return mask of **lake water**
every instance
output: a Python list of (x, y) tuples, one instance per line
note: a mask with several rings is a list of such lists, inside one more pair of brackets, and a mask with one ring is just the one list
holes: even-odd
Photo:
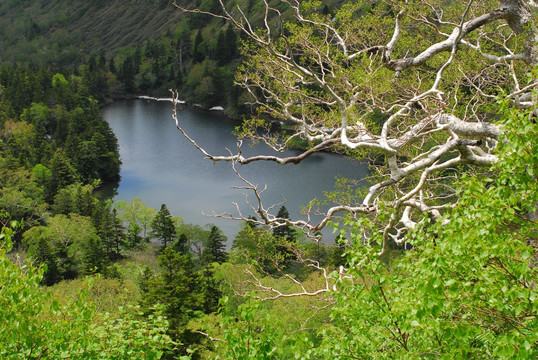
[[(102, 110), (102, 114), (118, 138), (122, 163), (121, 180), (116, 190), (115, 200), (128, 200), (137, 197), (157, 211), (164, 202), (173, 215), (182, 217), (185, 223), (203, 225), (211, 223), (217, 225), (228, 238), (228, 246), (240, 228), (236, 221), (208, 217), (203, 214), (230, 212), (237, 215), (233, 202), (237, 203), (245, 216), (254, 215), (246, 203), (243, 193), (247, 194), (249, 199), (254, 200), (254, 193), (230, 188), (244, 185), (234, 173), (230, 163), (224, 162), (214, 163), (206, 158), (185, 139), (175, 127), (172, 117), (172, 106), (170, 102), (140, 99), (114, 102)], [(339, 155), (320, 152), (297, 165), (291, 164), (283, 166), (272, 162), (259, 162), (237, 167), (243, 177), (253, 183), (262, 186), (266, 183), (268, 188), (262, 196), (265, 207), (284, 202), (292, 220), (305, 218), (299, 210), (313, 198), (323, 198), (323, 192), (334, 188), (335, 179), (337, 175), (358, 179), (367, 175), (367, 166)], [(209, 112), (185, 107), (178, 111), (181, 124), (190, 136), (210, 153), (227, 156), (227, 148), (235, 151), (237, 142), (232, 133), (238, 123), (226, 118), (219, 112)], [(253, 148), (243, 145), (243, 154), (274, 154), (271, 150), (260, 144)], [(330, 242), (334, 236), (328, 231), (324, 233)], [(274, 213), (278, 211), (280, 205), (275, 208)], [(290, 150), (289, 154), (298, 154)]]

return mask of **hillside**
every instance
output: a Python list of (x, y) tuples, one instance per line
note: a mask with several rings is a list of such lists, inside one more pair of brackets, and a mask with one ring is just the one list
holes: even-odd
[[(223, 20), (200, 14), (186, 14), (174, 7), (172, 0), (151, 1), (147, 0), (84, 1), (80, 0), (11, 1), (0, 2), (0, 64), (15, 63), (20, 66), (44, 67), (54, 72), (83, 74), (91, 95), (102, 102), (112, 98), (144, 94), (156, 96), (168, 96), (170, 88), (181, 89), (181, 97), (188, 102), (207, 108), (218, 105), (225, 107), (229, 116), (237, 117), (248, 109), (243, 108), (245, 94), (233, 86), (234, 74), (241, 60), (239, 34), (231, 26), (227, 26)], [(254, 26), (263, 26), (263, 4), (250, 0), (240, 0), (239, 4)], [(194, 4), (189, 1), (181, 1), (182, 5), (188, 7), (196, 6), (206, 11), (218, 11), (216, 0), (203, 0)], [(331, 0), (322, 2), (323, 11), (334, 8), (338, 0)], [(290, 9), (275, 2), (275, 6), (287, 18)], [(100, 71), (96, 72), (95, 64), (99, 65)], [(321, 6), (313, 11), (322, 11)]]
[(133, 1), (126, 0), (112, 1), (74, 1), (60, 0), (58, 1), (8, 1), (0, 6), (0, 61), (35, 62), (66, 66), (82, 60), (84, 54), (98, 53), (102, 51), (109, 53), (113, 50), (130, 45), (140, 44), (144, 41), (154, 39), (173, 27), (182, 15), (167, 1), (156, 2), (147, 0)]

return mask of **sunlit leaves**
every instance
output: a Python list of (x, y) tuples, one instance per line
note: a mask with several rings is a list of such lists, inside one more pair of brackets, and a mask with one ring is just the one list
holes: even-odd
[[(366, 248), (359, 247), (350, 254), (354, 273), (363, 283), (343, 283), (338, 294), (338, 305), (333, 314), (337, 325), (325, 339), (327, 346), (324, 351), (331, 349), (333, 355), (375, 359), (389, 356), (401, 358), (506, 358), (529, 359), (536, 356), (538, 320), (537, 291), (533, 284), (538, 280), (536, 269), (534, 265), (536, 249), (534, 244), (537, 228), (536, 222), (528, 217), (529, 211), (536, 211), (538, 184), (525, 170), (535, 164), (538, 154), (529, 139), (537, 137), (536, 126), (527, 126), (530, 121), (528, 113), (511, 110), (504, 113), (503, 121), (507, 136), (499, 152), (500, 160), (495, 169), (498, 175), (483, 179), (467, 178), (461, 183), (463, 192), (459, 205), (446, 217), (447, 223), (416, 229), (410, 241), (414, 249), (386, 267)], [(513, 149), (526, 149), (518, 152)]]
[(40, 286), (43, 271), (32, 266), (28, 263), (15, 264), (5, 255), (9, 247), (9, 232), (3, 229), (0, 245), (0, 278), (2, 285), (0, 289), (0, 320), (3, 325), (0, 329), (0, 358), (5, 359), (38, 358), (43, 359), (75, 358), (80, 359), (117, 359), (121, 358), (158, 359), (175, 345), (165, 333), (168, 324), (159, 312), (145, 320), (140, 320), (135, 309), (123, 310), (117, 318), (106, 317), (99, 323), (93, 322), (95, 315), (94, 305), (86, 300), (87, 292), (82, 290), (73, 296), (67, 304), (60, 304), (47, 289)]

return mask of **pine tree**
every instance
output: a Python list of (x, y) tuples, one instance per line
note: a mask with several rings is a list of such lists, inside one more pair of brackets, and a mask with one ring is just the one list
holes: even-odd
[(116, 74), (117, 72), (117, 71), (115, 63), (114, 57), (111, 57), (110, 61), (109, 62), (109, 70), (112, 74)]
[(135, 76), (137, 72), (136, 67), (135, 60), (131, 57), (127, 57), (121, 66), (118, 76), (119, 79), (123, 84), (125, 92), (130, 93), (135, 90)]
[(114, 260), (121, 257), (121, 252), (127, 245), (127, 236), (122, 222), (116, 209), (112, 209), (112, 204), (110, 200), (99, 205), (92, 216), (92, 222), (97, 231), (97, 233), (102, 240), (105, 253), (110, 260)]
[(153, 231), (153, 235), (163, 243), (163, 247), (167, 247), (171, 243), (172, 243), (177, 236), (176, 233), (173, 219), (170, 212), (167, 208), (165, 204), (162, 204), (160, 209), (151, 223)]
[[(281, 225), (273, 229), (273, 235), (276, 239), (276, 244), (275, 249), (277, 254), (281, 258), (284, 263), (288, 263), (288, 261), (296, 259), (296, 255), (293, 250), (292, 245), (296, 239), (296, 234), (294, 228), (289, 225)], [(284, 205), (279, 210), (277, 214), (277, 218), (289, 219), (289, 213)]]
[(224, 65), (230, 60), (224, 33), (220, 30), (217, 38), (216, 49), (216, 59), (219, 65)]
[(215, 280), (214, 276), (214, 272), (209, 264), (200, 272), (201, 278), (202, 287), (203, 295), (203, 304), (204, 312), (208, 314), (215, 312), (218, 310), (219, 301), (222, 296), (222, 293), (219, 288), (219, 284)]
[(77, 172), (70, 159), (66, 156), (64, 150), (58, 149), (55, 153), (51, 161), (51, 165), (52, 187), (55, 193), (60, 189), (70, 184), (75, 183), (78, 179)]
[(86, 243), (82, 244), (82, 265), (81, 274), (86, 275), (98, 273), (102, 272), (107, 262), (105, 252), (102, 241), (98, 236), (88, 238)]

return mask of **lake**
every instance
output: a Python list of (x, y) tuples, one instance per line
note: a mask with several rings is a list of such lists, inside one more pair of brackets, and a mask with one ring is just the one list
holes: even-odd
[[(240, 229), (239, 222), (205, 216), (204, 214), (230, 212), (237, 215), (233, 202), (237, 203), (245, 216), (254, 215), (245, 201), (244, 191), (230, 188), (244, 185), (234, 173), (229, 162), (212, 163), (190, 144), (176, 128), (172, 116), (172, 102), (139, 99), (117, 101), (102, 109), (102, 114), (118, 138), (122, 163), (121, 180), (115, 188), (114, 200), (128, 200), (138, 197), (149, 206), (158, 210), (164, 202), (174, 216), (179, 216), (187, 223), (202, 225), (211, 223), (217, 225), (228, 238), (228, 246)], [(293, 220), (306, 218), (299, 210), (313, 198), (323, 198), (324, 191), (333, 189), (336, 175), (358, 179), (368, 174), (366, 165), (339, 155), (327, 153), (318, 153), (297, 165), (291, 164), (283, 166), (272, 162), (259, 162), (237, 167), (242, 176), (254, 184), (267, 185), (268, 189), (262, 194), (265, 207), (283, 202)], [(209, 152), (218, 155), (228, 155), (227, 148), (234, 151), (237, 142), (232, 132), (239, 123), (225, 117), (219, 111), (204, 111), (183, 106), (178, 112), (181, 125), (191, 137)], [(243, 155), (277, 154), (261, 143), (254, 148), (243, 144)], [(323, 231), (327, 241), (332, 242), (334, 235), (329, 231)], [(250, 191), (247, 198), (254, 200), (254, 195)], [(299, 151), (288, 151), (289, 156)], [(274, 209), (275, 215), (281, 205)]]

